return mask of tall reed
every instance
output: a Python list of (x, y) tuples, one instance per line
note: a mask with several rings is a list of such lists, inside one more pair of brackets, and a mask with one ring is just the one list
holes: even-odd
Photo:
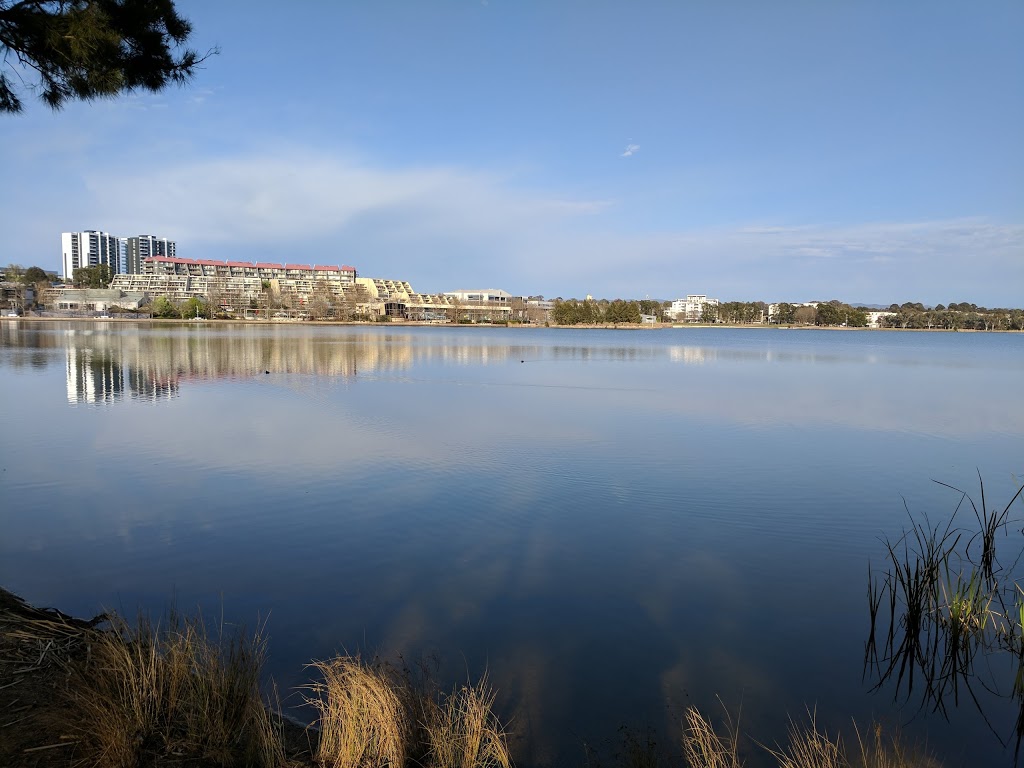
[[(1009, 534), (1011, 508), (1024, 492), (1021, 487), (1004, 507), (989, 508), (980, 475), (980, 506), (965, 492), (944, 483), (937, 483), (961, 495), (948, 522), (933, 525), (926, 514), (917, 519), (909, 513), (910, 525), (895, 542), (885, 541), (887, 568), (881, 576), (869, 568), (868, 587), (869, 634), (865, 646), (865, 673), (877, 677), (875, 689), (893, 681), (897, 696), (920, 696), (920, 705), (947, 716), (949, 703), (958, 706), (963, 691), (985, 718), (976, 686), (1017, 701), (1018, 712), (1013, 737), (1018, 754), (1024, 733), (1024, 601), (1018, 584), (1023, 575), (1019, 570), (1024, 548), (1011, 563), (1001, 560), (997, 545)], [(1001, 656), (1017, 665), (1013, 688), (1007, 691), (993, 675), (993, 656)], [(973, 512), (974, 522), (967, 528), (956, 526), (956, 515), (967, 505)]]
[(429, 740), (428, 765), (432, 768), (511, 768), (512, 761), (505, 732), (492, 710), (497, 693), (489, 686), (486, 673), (476, 685), (464, 684), (435, 705), (434, 715), (426, 725)]
[(743, 763), (739, 756), (739, 717), (734, 721), (726, 708), (724, 733), (717, 732), (711, 722), (695, 707), (688, 707), (685, 712), (682, 739), (683, 754), (689, 768), (742, 768)]

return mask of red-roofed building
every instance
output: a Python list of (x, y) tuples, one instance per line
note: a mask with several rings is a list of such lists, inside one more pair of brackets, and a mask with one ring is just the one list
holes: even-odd
[(160, 295), (167, 293), (179, 299), (192, 295), (229, 297), (235, 303), (248, 303), (250, 299), (262, 295), (267, 283), (272, 291), (284, 297), (291, 297), (300, 306), (305, 305), (319, 284), (334, 294), (341, 295), (355, 284), (357, 273), (353, 267), (323, 266), (261, 262), (223, 261), (204, 259), (185, 259), (162, 256), (144, 259), (142, 273), (137, 280), (122, 280), (126, 287)]

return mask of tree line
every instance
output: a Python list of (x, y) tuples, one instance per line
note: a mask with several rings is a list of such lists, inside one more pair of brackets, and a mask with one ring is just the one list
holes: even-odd
[(1020, 331), (1024, 330), (1024, 310), (1016, 308), (984, 308), (972, 303), (962, 302), (955, 302), (946, 306), (939, 304), (929, 310), (921, 304), (908, 302), (901, 305), (892, 304), (887, 310), (893, 314), (879, 318), (879, 324), (884, 327), (906, 329), (983, 330), (1009, 330)]
[[(784, 303), (777, 304), (770, 316), (767, 303), (734, 301), (704, 304), (699, 321), (704, 324), (763, 324), (861, 328), (869, 325), (870, 308), (848, 304), (835, 299), (812, 306)], [(1024, 309), (987, 308), (966, 302), (953, 303), (927, 308), (921, 303), (908, 302), (900, 305), (892, 304), (878, 320), (880, 327), (908, 329), (983, 330), (1024, 330)], [(672, 303), (651, 300), (555, 299), (551, 319), (558, 325), (622, 324), (641, 323), (641, 315), (655, 316), (656, 322), (673, 322), (667, 311)]]
[(556, 299), (551, 310), (553, 323), (560, 325), (600, 324), (640, 324), (644, 315), (654, 317), (656, 322), (664, 322), (668, 319), (665, 313), (671, 303), (648, 299), (630, 301), (619, 299), (612, 300), (602, 299), (598, 300)]

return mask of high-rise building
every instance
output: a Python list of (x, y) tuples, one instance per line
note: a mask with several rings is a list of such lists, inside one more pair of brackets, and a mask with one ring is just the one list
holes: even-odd
[(129, 274), (140, 274), (144, 272), (143, 263), (144, 259), (157, 256), (170, 257), (176, 257), (176, 243), (165, 238), (158, 238), (151, 235), (140, 235), (124, 239), (125, 249), (125, 272)]
[(109, 266), (112, 275), (122, 272), (121, 247), (119, 238), (104, 232), (94, 231), (85, 231), (81, 232), (65, 232), (61, 234), (62, 248), (62, 276), (65, 281), (73, 280), (74, 270), (80, 267), (90, 267), (102, 264)]

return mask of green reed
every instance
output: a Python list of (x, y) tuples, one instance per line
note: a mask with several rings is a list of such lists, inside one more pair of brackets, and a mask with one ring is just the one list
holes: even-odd
[[(865, 675), (873, 677), (875, 690), (893, 683), (896, 696), (919, 701), (919, 706), (947, 716), (950, 701), (956, 707), (965, 693), (985, 718), (980, 696), (982, 690), (1014, 700), (1018, 710), (1014, 732), (1010, 739), (1000, 735), (986, 716), (987, 724), (1005, 746), (1013, 739), (1018, 756), (1024, 733), (1024, 594), (1019, 567), (1024, 552), (1018, 552), (1012, 562), (1004, 561), (998, 546), (1008, 538), (1011, 525), (1010, 512), (1024, 491), (1021, 487), (1004, 507), (989, 508), (979, 474), (980, 505), (967, 492), (939, 482), (961, 495), (952, 515), (945, 522), (933, 523), (926, 514), (916, 517), (908, 511), (910, 524), (895, 541), (885, 540), (885, 566), (881, 573), (868, 567), (869, 632), (865, 647)], [(1006, 690), (995, 671), (1006, 659), (1015, 665), (1013, 688)], [(968, 527), (957, 526), (957, 515), (967, 506), (973, 511), (973, 520)]]

